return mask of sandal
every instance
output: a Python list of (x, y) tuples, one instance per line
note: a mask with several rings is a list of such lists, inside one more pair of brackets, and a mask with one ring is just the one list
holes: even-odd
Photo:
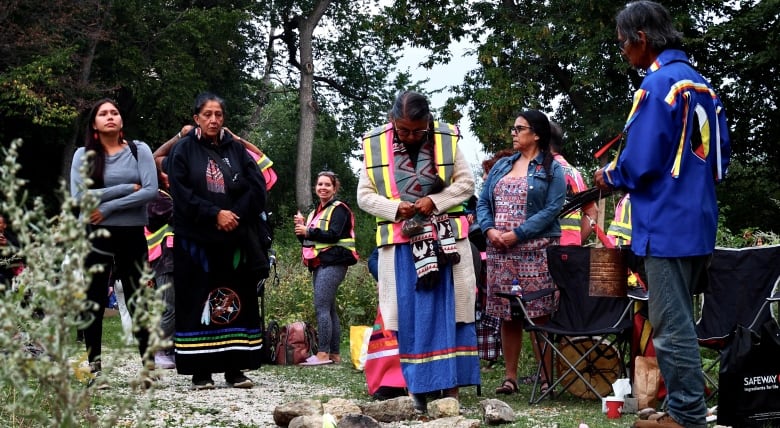
[(497, 394), (510, 395), (516, 393), (518, 390), (517, 382), (507, 377), (497, 389), (496, 387), (495, 393)]
[(549, 391), (549, 384), (545, 381), (540, 384), (539, 388), (540, 396), (545, 396), (547, 393), (546, 397), (553, 398), (554, 398), (554, 393), (553, 391)]

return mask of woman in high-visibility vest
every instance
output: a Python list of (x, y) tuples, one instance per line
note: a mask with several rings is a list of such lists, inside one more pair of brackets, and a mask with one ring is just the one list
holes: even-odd
[(442, 395), (457, 398), (460, 386), (480, 384), (474, 308), (475, 302), (475, 279), (466, 216), (462, 205), (474, 192), (473, 173), (457, 145), (460, 135), (456, 126), (433, 120), (427, 99), (419, 93), (404, 90), (397, 97), (390, 113), (390, 122), (368, 132), (363, 139), (364, 163), (358, 186), (358, 203), (363, 210), (376, 217), (379, 279), (379, 303), (386, 328), (397, 332), (402, 371), (418, 413), (427, 411), (427, 396), (438, 397)]
[(315, 189), (319, 202), (317, 208), (310, 213), (306, 219), (299, 213), (295, 215), (295, 232), (302, 244), (303, 263), (308, 267), (313, 276), (314, 300), (318, 330), (318, 353), (310, 357), (300, 365), (309, 366), (341, 362), (340, 343), (341, 334), (340, 321), (337, 314), (336, 297), (338, 287), (344, 279), (349, 266), (355, 264), (358, 259), (355, 245), (354, 222), (353, 214), (348, 206), (335, 198), (340, 186), (339, 180), (334, 172), (324, 171), (318, 174)]

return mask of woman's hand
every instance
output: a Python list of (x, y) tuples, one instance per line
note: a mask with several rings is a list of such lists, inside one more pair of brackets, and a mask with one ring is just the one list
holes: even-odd
[(90, 223), (93, 224), (98, 224), (104, 220), (104, 216), (97, 208), (90, 213)]
[(167, 190), (170, 188), (170, 182), (169, 184), (168, 174), (165, 173), (161, 171), (160, 170), (158, 179), (164, 189)]
[(295, 227), (295, 232), (296, 236), (306, 237), (308, 232), (308, 229), (305, 224), (296, 224)]
[(414, 207), (417, 213), (419, 213), (426, 217), (428, 217), (433, 213), (435, 206), (431, 198), (426, 196), (419, 199), (414, 203)]
[(235, 230), (238, 226), (239, 217), (231, 211), (227, 210), (220, 210), (217, 216), (217, 230), (229, 232)]
[(415, 205), (410, 202), (404, 201), (399, 204), (398, 209), (398, 217), (404, 219), (408, 219), (414, 216), (416, 212)]
[(513, 231), (507, 231), (509, 232), (505, 232), (501, 233), (501, 239), (503, 243), (507, 246), (507, 248), (515, 246), (518, 242), (519, 241), (517, 236), (515, 232)]
[(179, 138), (183, 138), (185, 136), (193, 129), (194, 129), (194, 126), (189, 124), (185, 124), (187, 125), (183, 125), (183, 126), (178, 134)]
[(503, 238), (503, 234), (495, 229), (489, 229), (486, 235), (488, 241), (491, 245), (497, 249), (502, 251), (507, 249), (508, 247)]

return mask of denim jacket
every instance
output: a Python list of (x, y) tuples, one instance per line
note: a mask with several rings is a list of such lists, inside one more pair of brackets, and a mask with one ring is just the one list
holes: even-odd
[[(557, 161), (552, 161), (552, 180), (547, 182), (547, 175), (542, 165), (544, 153), (540, 153), (537, 157), (530, 162), (527, 177), (528, 181), (527, 216), (524, 223), (513, 230), (520, 241), (543, 237), (561, 237), (561, 228), (557, 217), (564, 205), (566, 187), (563, 169)], [(477, 206), (477, 220), (484, 234), (495, 225), (495, 218), (494, 189), (499, 180), (510, 172), (515, 161), (520, 158), (520, 152), (511, 156), (500, 159), (494, 166), (483, 184)]]

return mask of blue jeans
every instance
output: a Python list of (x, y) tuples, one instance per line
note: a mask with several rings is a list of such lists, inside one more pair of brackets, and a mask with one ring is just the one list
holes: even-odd
[(692, 298), (694, 286), (704, 273), (711, 256), (676, 258), (663, 258), (647, 256), (644, 260), (649, 292), (649, 318), (654, 330), (653, 341), (660, 370), (667, 389), (667, 413), (684, 427), (706, 427), (706, 404), (700, 352), (695, 327)]

